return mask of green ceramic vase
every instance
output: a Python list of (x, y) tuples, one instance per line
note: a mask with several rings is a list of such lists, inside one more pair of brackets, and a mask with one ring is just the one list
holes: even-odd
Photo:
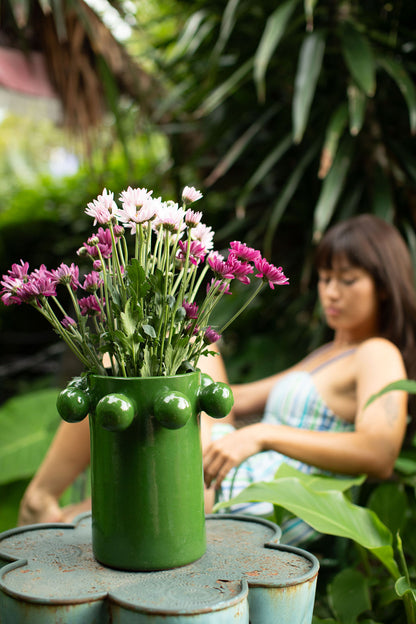
[(89, 375), (86, 390), (71, 384), (58, 398), (58, 411), (65, 420), (72, 422), (81, 420), (88, 410), (90, 416), (91, 454), (92, 536), (94, 557), (102, 564), (119, 569), (137, 571), (168, 569), (190, 563), (203, 555), (206, 549), (203, 480), (199, 420), (199, 413), (203, 410), (215, 417), (225, 416), (231, 409), (233, 401), (231, 391), (225, 383), (215, 383), (208, 377), (197, 372), (170, 377), (128, 378)]

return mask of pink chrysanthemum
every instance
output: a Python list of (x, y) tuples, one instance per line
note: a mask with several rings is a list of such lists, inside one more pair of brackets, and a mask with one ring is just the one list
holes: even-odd
[(110, 258), (112, 254), (112, 243), (111, 232), (109, 228), (104, 229), (100, 227), (97, 233), (89, 238), (83, 247), (92, 258), (97, 258), (99, 254), (98, 249), (99, 249), (101, 254), (104, 259)]
[[(204, 260), (206, 253), (205, 247), (198, 241), (190, 241), (189, 258), (190, 262), (195, 265)], [(181, 261), (185, 260), (189, 243), (183, 241), (179, 241), (179, 250), (177, 254), (177, 259)]]
[(243, 261), (254, 262), (261, 258), (261, 252), (253, 248), (249, 247), (244, 243), (238, 241), (234, 241), (230, 243), (230, 256), (235, 256), (238, 260)]
[(71, 327), (76, 327), (77, 323), (76, 322), (73, 318), (69, 316), (65, 316), (61, 321), (62, 326), (66, 329), (68, 329)]
[(204, 333), (204, 342), (207, 344), (211, 344), (215, 343), (220, 339), (221, 335), (209, 326), (210, 327), (207, 327)]
[(104, 283), (104, 282), (99, 273), (95, 271), (90, 272), (92, 273), (86, 275), (84, 281), (83, 285), (83, 289), (89, 292), (94, 292), (98, 290)]
[(120, 200), (123, 205), (126, 204), (134, 206), (138, 208), (142, 207), (151, 197), (153, 190), (149, 191), (144, 188), (133, 188), (129, 186), (126, 190), (122, 191), (119, 197)]
[(235, 257), (230, 254), (229, 258), (227, 259), (227, 263), (230, 269), (233, 274), (234, 278), (238, 279), (242, 283), (246, 285), (250, 283), (249, 274), (253, 273), (253, 269), (251, 265), (247, 262), (241, 262)]
[(258, 272), (255, 276), (261, 278), (265, 281), (268, 282), (271, 289), (274, 289), (274, 285), (286, 285), (290, 282), (283, 272), (282, 267), (276, 267), (272, 264), (268, 263), (265, 259), (261, 259), (255, 262), (255, 266)]
[(17, 263), (12, 264), (12, 268), (8, 270), (9, 277), (24, 279), (28, 277), (29, 267), (29, 263), (27, 262), (23, 262), (23, 260), (20, 261), (21, 264), (15, 264)]
[(153, 226), (157, 231), (160, 227), (174, 233), (180, 233), (185, 228), (184, 217), (184, 210), (177, 205), (179, 204), (169, 201), (167, 202), (162, 202), (157, 211), (156, 216), (153, 222)]
[(188, 209), (185, 214), (185, 221), (186, 225), (190, 228), (196, 227), (200, 222), (202, 217), (202, 212), (194, 212), (193, 210), (189, 209)]
[(193, 203), (203, 197), (202, 193), (198, 190), (197, 190), (193, 187), (191, 187), (185, 186), (182, 192), (182, 199), (185, 204), (188, 204)]
[(82, 298), (78, 301), (80, 308), (81, 314), (84, 316), (92, 316), (98, 313), (98, 315), (101, 311), (100, 303), (96, 295), (89, 295), (88, 297)]
[(56, 283), (65, 284), (69, 284), (72, 290), (76, 291), (79, 285), (79, 268), (72, 262), (70, 267), (64, 263), (62, 263), (56, 270), (52, 270), (52, 276)]
[(104, 188), (102, 195), (100, 195), (95, 199), (87, 204), (88, 207), (84, 210), (86, 214), (94, 218), (94, 226), (98, 223), (104, 225), (108, 225), (111, 221), (113, 215), (117, 209), (117, 206), (114, 201), (114, 194), (108, 191)]
[(198, 317), (198, 305), (195, 303), (189, 303), (184, 300), (182, 304), (182, 306), (185, 310), (186, 314), (187, 319), (197, 319)]
[(202, 223), (198, 223), (191, 231), (191, 236), (193, 240), (198, 240), (205, 248), (207, 252), (213, 249), (213, 241), (214, 233), (211, 227), (209, 227)]
[(232, 268), (223, 258), (218, 252), (211, 252), (206, 260), (217, 278), (224, 279), (234, 279), (234, 274)]

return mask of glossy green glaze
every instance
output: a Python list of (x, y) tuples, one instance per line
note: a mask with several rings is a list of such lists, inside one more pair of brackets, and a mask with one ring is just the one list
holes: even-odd
[(206, 548), (202, 464), (198, 411), (202, 409), (226, 416), (230, 400), (224, 401), (221, 391), (217, 401), (212, 400), (215, 383), (207, 401), (201, 391), (200, 372), (170, 377), (136, 378), (118, 378), (89, 375), (91, 450), (91, 472), (93, 549), (96, 560), (108, 566), (125, 570), (156, 570), (174, 568), (194, 561), (203, 555)]

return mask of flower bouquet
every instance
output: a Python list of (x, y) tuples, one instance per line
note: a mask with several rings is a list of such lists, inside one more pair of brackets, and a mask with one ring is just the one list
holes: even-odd
[[(100, 227), (78, 251), (78, 256), (90, 258), (92, 270), (81, 278), (79, 266), (62, 264), (56, 269), (50, 270), (43, 265), (30, 273), (28, 262), (15, 263), (1, 281), (1, 299), (5, 305), (28, 303), (42, 314), (89, 372), (127, 377), (167, 376), (194, 369), (200, 356), (208, 353), (210, 344), (216, 342), (224, 330), (256, 296), (265, 283), (272, 287), (289, 283), (282, 270), (267, 262), (258, 251), (238, 241), (231, 242), (227, 259), (213, 249), (213, 230), (201, 222), (202, 214), (187, 207), (202, 197), (201, 192), (186, 186), (182, 194), (182, 205), (155, 197), (146, 188), (129, 188), (120, 194), (120, 207), (115, 203), (113, 193), (106, 190), (89, 204), (85, 211)], [(248, 285), (252, 275), (260, 281), (258, 287), (237, 313), (221, 329), (210, 326), (210, 316), (222, 297), (230, 293), (233, 279)], [(64, 307), (56, 294), (60, 284), (69, 291), (70, 309)], [(108, 366), (102, 363), (104, 354), (108, 354)], [(128, 237), (132, 239), (133, 249), (129, 250)]]
[[(74, 380), (58, 396), (57, 409), (64, 420), (77, 423), (88, 415), (91, 437), (92, 543), (95, 558), (105, 565), (126, 570), (159, 570), (186, 564), (200, 557), (206, 548), (201, 445), (199, 431), (199, 413), (203, 411), (214, 417), (223, 417), (230, 411), (233, 401), (230, 387), (201, 374), (197, 368), (199, 357), (207, 354), (227, 326), (250, 302), (264, 285), (287, 284), (287, 279), (281, 269), (269, 264), (259, 252), (238, 241), (231, 242), (227, 259), (213, 249), (213, 230), (201, 222), (202, 214), (188, 207), (201, 198), (201, 192), (186, 186), (182, 194), (182, 205), (155, 197), (145, 188), (129, 188), (121, 193), (119, 207), (107, 189), (85, 208), (99, 229), (78, 249), (78, 255), (90, 260), (93, 269), (81, 278), (79, 266), (62, 264), (52, 271), (43, 266), (29, 273), (28, 262), (13, 265), (1, 282), (1, 299), (5, 305), (29, 303), (45, 317), (86, 368), (86, 374)], [(229, 293), (234, 279), (249, 285), (252, 276), (260, 282), (239, 311), (221, 328), (210, 326), (210, 316), (221, 299)], [(58, 287), (67, 289), (65, 303), (57, 295)]]

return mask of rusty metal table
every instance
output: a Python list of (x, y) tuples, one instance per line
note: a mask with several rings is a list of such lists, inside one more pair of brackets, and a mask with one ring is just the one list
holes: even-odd
[(303, 550), (279, 544), (280, 529), (272, 523), (251, 516), (233, 515), (207, 516), (207, 550), (204, 556), (194, 563), (171, 570), (151, 572), (125, 572), (102, 566), (93, 557), (91, 545), (91, 514), (82, 514), (71, 524), (45, 524), (13, 529), (0, 534), (0, 624), (259, 624), (311, 624), (316, 582), (319, 565), (315, 557)]

